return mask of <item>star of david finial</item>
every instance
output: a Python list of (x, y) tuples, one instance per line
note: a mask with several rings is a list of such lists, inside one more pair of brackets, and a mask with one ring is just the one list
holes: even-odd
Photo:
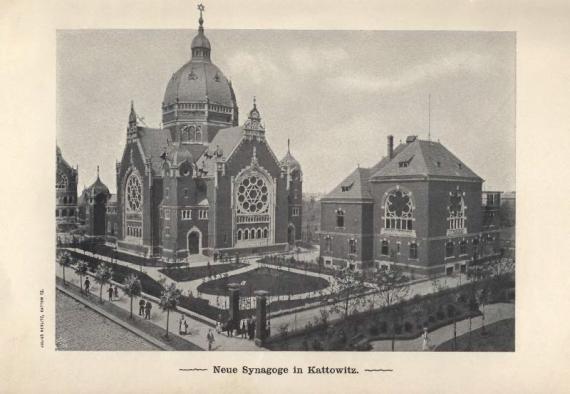
[(197, 8), (200, 12), (200, 15), (199, 22), (201, 28), (203, 24), (203, 12), (205, 9), (204, 5), (201, 3), (199, 4), (198, 4)]

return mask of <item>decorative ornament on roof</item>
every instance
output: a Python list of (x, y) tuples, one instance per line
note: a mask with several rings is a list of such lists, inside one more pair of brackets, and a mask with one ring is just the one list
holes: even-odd
[(254, 95), (253, 100), (253, 109), (249, 113), (248, 119), (244, 125), (244, 129), (247, 135), (253, 136), (255, 137), (264, 138), (265, 129), (261, 121), (261, 117), (256, 105), (256, 99)]
[(138, 137), (138, 117), (135, 111), (134, 106), (133, 100), (131, 100), (131, 107), (129, 116), (129, 120), (127, 132), (127, 138), (128, 142), (130, 142), (134, 140)]

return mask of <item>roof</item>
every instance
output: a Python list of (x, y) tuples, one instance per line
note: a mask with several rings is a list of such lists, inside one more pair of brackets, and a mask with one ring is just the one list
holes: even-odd
[(89, 186), (82, 194), (85, 193), (85, 195), (89, 195), (90, 194), (93, 198), (94, 197), (102, 193), (104, 193), (110, 195), (110, 193), (108, 188), (100, 179), (98, 175), (97, 178), (94, 183)]
[(227, 107), (233, 107), (233, 99), (234, 95), (228, 79), (224, 75), (218, 67), (205, 58), (197, 58), (189, 61), (173, 74), (166, 88), (163, 102), (166, 106), (178, 102), (204, 102), (208, 99), (211, 104), (223, 105)]
[(395, 151), (393, 159), (388, 161), (370, 176), (375, 179), (382, 178), (397, 178), (413, 176), (470, 179), (482, 181), (483, 180), (459, 159), (439, 142), (421, 140), (413, 138), (411, 141), (404, 144), (400, 144)]
[(146, 158), (151, 158), (151, 162), (152, 168), (155, 174), (159, 174), (161, 170), (162, 160), (161, 156), (164, 152), (168, 145), (168, 142), (170, 135), (169, 129), (157, 129), (145, 127), (138, 127), (138, 135)]
[(347, 177), (321, 200), (332, 199), (340, 199), (363, 200), (372, 199), (372, 196), (369, 190), (369, 186), (368, 182), (370, 174), (370, 168), (362, 168), (358, 167)]
[(209, 174), (213, 174), (216, 170), (216, 161), (219, 157), (223, 157), (226, 160), (243, 138), (244, 134), (243, 128), (240, 126), (236, 126), (230, 128), (220, 129), (214, 138), (210, 143), (208, 149), (204, 150), (202, 154), (196, 162), (198, 167), (201, 168)]
[(287, 153), (281, 161), (280, 164), (284, 165), (288, 167), (292, 170), (296, 169), (299, 170), (301, 169), (300, 163), (296, 160), (290, 152), (288, 149)]

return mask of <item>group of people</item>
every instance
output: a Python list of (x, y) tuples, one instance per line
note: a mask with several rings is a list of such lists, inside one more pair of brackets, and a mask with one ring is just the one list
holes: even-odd
[(139, 316), (144, 316), (145, 319), (149, 319), (149, 321), (151, 317), (151, 313), (152, 305), (150, 301), (145, 301), (142, 297), (139, 302)]
[(115, 297), (115, 299), (119, 299), (119, 290), (118, 285), (112, 286), (114, 285), (109, 285), (108, 292), (109, 301), (113, 301), (113, 297)]
[[(224, 331), (228, 337), (233, 337), (234, 335), (238, 335), (242, 338), (252, 340), (255, 338), (256, 322), (255, 317), (251, 317), (249, 318), (241, 320), (237, 328), (232, 327), (232, 326), (229, 322), (223, 325), (220, 321), (216, 322), (216, 331), (219, 335)], [(268, 320), (266, 327), (266, 336), (270, 336), (270, 323)]]

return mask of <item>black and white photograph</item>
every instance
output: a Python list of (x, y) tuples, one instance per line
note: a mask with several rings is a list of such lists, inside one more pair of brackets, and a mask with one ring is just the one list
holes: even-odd
[(0, 128), (2, 135), (0, 213), (0, 350), (0, 393), (331, 393), (470, 394), (568, 392), (570, 320), (566, 315), (570, 269), (564, 251), (570, 226), (568, 145), (570, 3), (559, 0), (513, 2), (509, 0), (328, 0), (277, 1), (178, 0), (6, 1), (0, 5)]
[(56, 153), (57, 291), (56, 340), (58, 350), (356, 351), (515, 351), (515, 94), (516, 38), (515, 32), (209, 30), (207, 21), (214, 16), (198, 3), (193, 26), (186, 30), (61, 30), (57, 32), (57, 149)]

